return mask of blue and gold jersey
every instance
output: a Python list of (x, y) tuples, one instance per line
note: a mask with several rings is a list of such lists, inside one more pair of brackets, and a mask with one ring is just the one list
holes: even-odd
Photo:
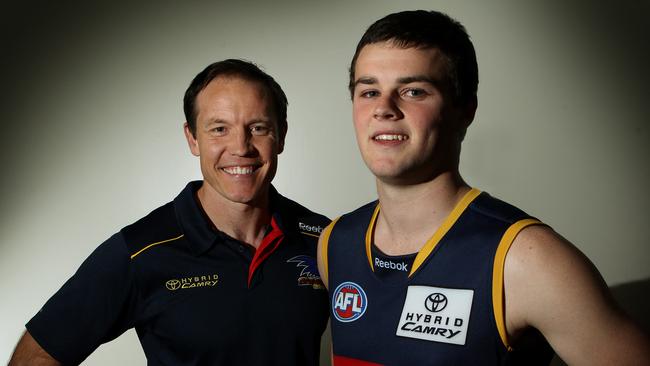
[(380, 206), (377, 201), (370, 203), (336, 220), (324, 230), (322, 250), (330, 292), (330, 304), (334, 365), (485, 365), (548, 364), (552, 355), (546, 342), (541, 342), (540, 353), (523, 354), (518, 347), (511, 347), (506, 332), (504, 316), (503, 271), (506, 253), (517, 234), (526, 226), (542, 224), (520, 210), (473, 188), (456, 206), (440, 227), (417, 254), (405, 276), (378, 276), (376, 263), (384, 263), (373, 256), (372, 236)]

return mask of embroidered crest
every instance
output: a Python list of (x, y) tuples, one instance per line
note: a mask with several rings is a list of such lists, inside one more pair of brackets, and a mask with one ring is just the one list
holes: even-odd
[(287, 260), (287, 263), (296, 263), (296, 267), (301, 269), (298, 279), (298, 284), (301, 286), (310, 286), (315, 289), (325, 289), (319, 274), (316, 259), (312, 257), (305, 255), (298, 255)]

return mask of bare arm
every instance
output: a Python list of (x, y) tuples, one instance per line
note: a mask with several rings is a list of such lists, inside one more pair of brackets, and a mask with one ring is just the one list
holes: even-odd
[(28, 331), (25, 331), (18, 343), (15, 349), (8, 366), (20, 366), (24, 365), (37, 366), (60, 366), (61, 364), (48, 354), (35, 340)]
[(592, 263), (575, 247), (548, 227), (536, 226), (524, 229), (515, 240), (506, 258), (504, 280), (505, 284), (506, 324), (509, 338), (515, 338), (527, 327), (535, 327), (544, 335), (558, 355), (570, 365), (650, 365), (650, 340), (615, 304), (604, 281)]

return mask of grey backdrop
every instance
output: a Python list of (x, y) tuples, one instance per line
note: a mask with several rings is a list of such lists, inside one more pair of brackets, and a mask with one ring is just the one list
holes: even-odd
[[(333, 217), (371, 200), (375, 195), (373, 180), (358, 156), (351, 123), (351, 106), (346, 89), (348, 64), (358, 38), (371, 22), (392, 11), (429, 7), (447, 12), (464, 22), (477, 48), (480, 69), (479, 108), (463, 147), (461, 170), (470, 184), (517, 205), (546, 222), (578, 246), (594, 262), (626, 308), (640, 317), (646, 308), (650, 274), (648, 240), (649, 199), (645, 189), (649, 176), (648, 77), (648, 2), (627, 0), (607, 3), (550, 1), (404, 1), (326, 1), (220, 2), (176, 1), (133, 4), (29, 1), (3, 6), (0, 22), (2, 99), (0, 111), (3, 121), (1, 165), (0, 275), (1, 303), (0, 361), (8, 358), (26, 322), (96, 246), (113, 233), (174, 197), (188, 180), (200, 178), (198, 160), (190, 155), (183, 137), (181, 96), (192, 77), (210, 62), (230, 57), (254, 60), (279, 81), (289, 97), (289, 131), (275, 183), (280, 191), (314, 209)], [(100, 349), (86, 362), (91, 365), (143, 364), (145, 360), (133, 331)]]

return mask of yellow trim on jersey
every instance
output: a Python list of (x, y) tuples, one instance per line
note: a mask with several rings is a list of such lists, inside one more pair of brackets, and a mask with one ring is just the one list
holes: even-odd
[(469, 205), (481, 192), (480, 190), (472, 188), (469, 192), (467, 192), (450, 213), (442, 224), (420, 250), (416, 256), (409, 274), (409, 278), (416, 272), (433, 251), (439, 242), (454, 224)]
[[(436, 247), (438, 243), (458, 219), (469, 205), (482, 191), (473, 188), (466, 193), (460, 201), (459, 201), (440, 227), (436, 231), (430, 239), (423, 246), (416, 256), (409, 275), (411, 277)], [(366, 252), (370, 267), (374, 272), (371, 250), (373, 233), (376, 225), (376, 220), (380, 210), (380, 204), (377, 204), (372, 216), (365, 236)]]
[(492, 295), (493, 309), (498, 332), (505, 347), (510, 351), (512, 350), (508, 340), (505, 321), (504, 290), (504, 268), (506, 255), (514, 240), (521, 230), (531, 225), (543, 224), (535, 219), (524, 219), (514, 223), (507, 229), (498, 245), (495, 256), (493, 270), (493, 278)]
[(332, 230), (337, 221), (341, 218), (339, 216), (324, 228), (321, 234), (322, 237), (321, 242), (321, 257), (323, 262), (324, 268), (324, 273), (321, 274), (321, 278), (324, 283), (328, 284), (328, 247), (329, 239)]
[(144, 251), (154, 246), (177, 240), (183, 237), (184, 235), (185, 234), (181, 234), (180, 236), (173, 238), (157, 242), (150, 244), (146, 246), (134, 254), (130, 256), (131, 260)]
[(365, 243), (367, 258), (371, 269), (374, 273), (374, 268), (371, 251), (372, 244), (372, 240), (377, 217), (380, 210), (380, 204), (378, 203), (375, 208), (365, 235)]
[(314, 237), (319, 238), (320, 235), (310, 233), (304, 232), (300, 232), (300, 233), (305, 235)]

